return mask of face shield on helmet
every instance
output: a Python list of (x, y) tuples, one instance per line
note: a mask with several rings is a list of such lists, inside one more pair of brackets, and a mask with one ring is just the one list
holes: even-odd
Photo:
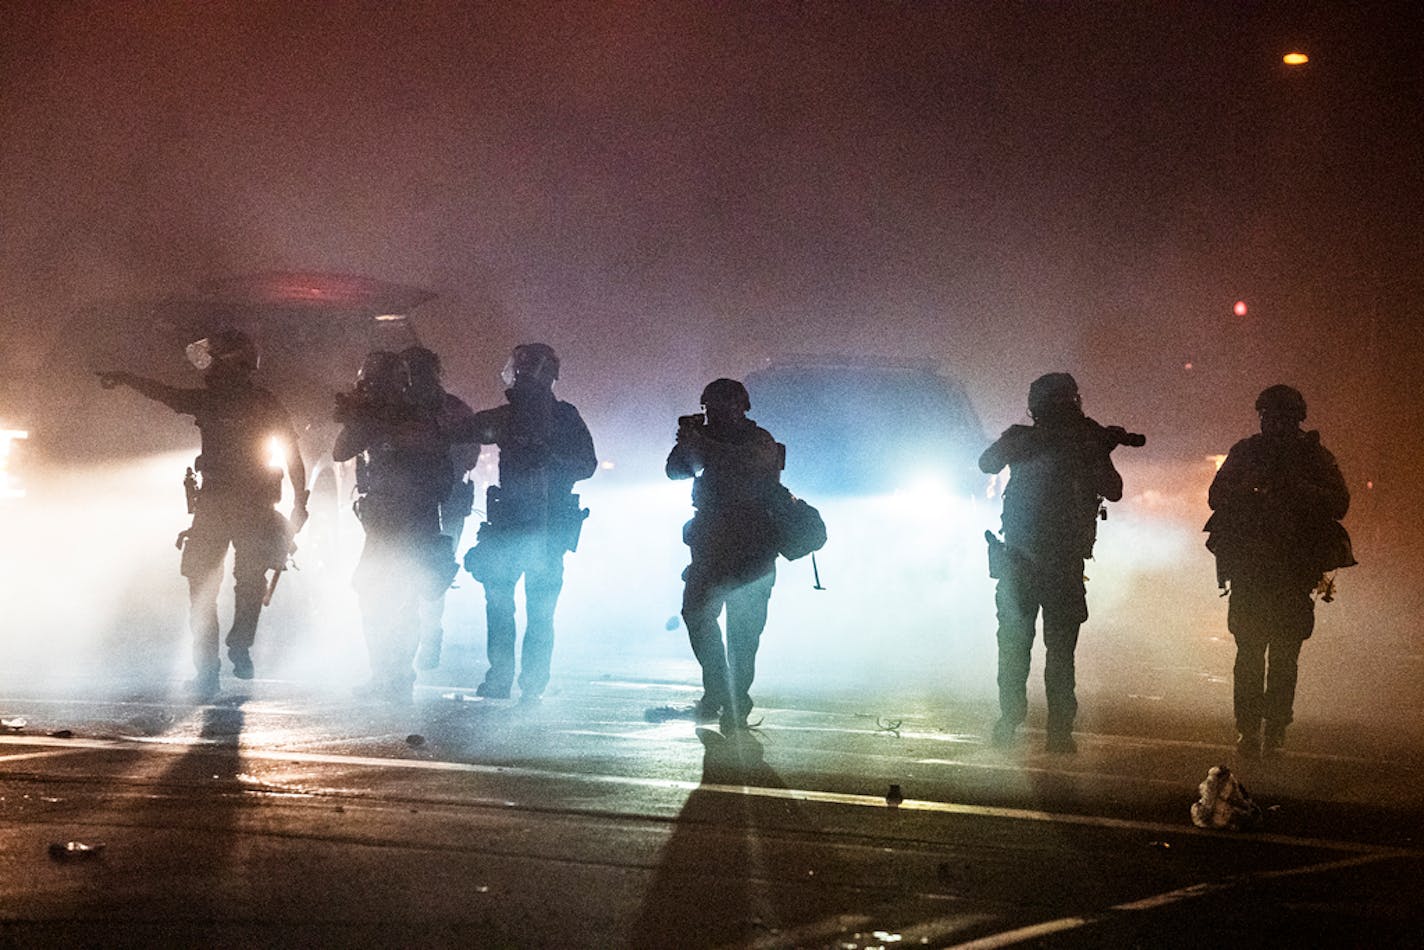
[(547, 388), (552, 386), (559, 376), (559, 360), (553, 349), (546, 344), (536, 343), (516, 346), (501, 372), (501, 378), (507, 386), (514, 386), (516, 382), (525, 381), (532, 382)]
[(366, 397), (381, 402), (392, 402), (401, 398), (409, 385), (409, 373), (405, 363), (394, 353), (387, 351), (373, 351), (366, 356), (357, 375), (356, 390)]
[(188, 344), (185, 349), (185, 356), (193, 367), (200, 371), (206, 371), (213, 362), (210, 347), (210, 342), (208, 338), (203, 338)]
[(408, 375), (412, 398), (419, 403), (437, 403), (442, 397), (444, 392), (441, 380), (441, 365), (439, 357), (433, 350), (417, 345), (402, 350), (399, 355)]
[(426, 347), (417, 345), (405, 348), (399, 355), (407, 368), (412, 382), (419, 383), (440, 382), (442, 368), (438, 354)]
[(190, 343), (185, 348), (185, 356), (195, 368), (205, 373), (214, 372), (237, 375), (254, 373), (260, 366), (260, 357), (253, 342), (241, 331), (224, 330)]

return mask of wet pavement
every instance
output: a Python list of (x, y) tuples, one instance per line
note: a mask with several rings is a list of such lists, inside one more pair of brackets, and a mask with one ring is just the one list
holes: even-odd
[[(230, 686), (211, 706), (152, 690), (100, 695), (7, 687), (0, 697), (0, 907), (0, 943), (34, 945), (312, 946), (317, 945), (760, 947), (1199, 945), (1210, 939), (1331, 945), (1410, 945), (1424, 921), (1413, 896), (1424, 879), (1424, 766), (1413, 734), (1300, 722), (1282, 759), (1236, 763), (1219, 718), (1145, 713), (1127, 700), (1083, 697), (1093, 709), (1074, 756), (1048, 755), (1032, 729), (1014, 749), (994, 750), (982, 738), (992, 707), (880, 695), (871, 709), (863, 701), (788, 687), (764, 698), (758, 729), (732, 737), (658, 711), (697, 698), (692, 677), (643, 678), (566, 670), (540, 706), (480, 700), (455, 687), (422, 686), (412, 707), (369, 705), (306, 684), (264, 680)], [(1208, 768), (1223, 761), (1236, 766), (1267, 817), (1256, 834), (1204, 832), (1191, 826), (1187, 811)], [(49, 852), (68, 841), (101, 846), (95, 853)]]

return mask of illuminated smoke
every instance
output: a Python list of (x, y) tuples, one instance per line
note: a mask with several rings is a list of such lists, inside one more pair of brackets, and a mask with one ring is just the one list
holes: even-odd
[[(652, 655), (689, 670), (683, 634), (662, 629), (676, 609), (686, 487), (662, 484), (661, 455), (700, 384), (791, 352), (937, 356), (959, 375), (993, 431), (1019, 418), (1028, 380), (1054, 368), (1076, 372), (1093, 416), (1149, 433), (1150, 446), (1123, 463), (1129, 497), (1103, 526), (1080, 653), (1084, 683), (1220, 708), (1230, 646), (1199, 531), (1210, 456), (1252, 431), (1254, 394), (1276, 381), (1300, 385), (1357, 498), (1348, 521), (1362, 565), (1347, 572), (1302, 660), (1302, 706), (1359, 714), (1373, 674), (1418, 671), (1412, 633), (1424, 584), (1424, 418), (1416, 213), (1421, 113), (1411, 98), (1412, 36), (1364, 9), (1331, 15), (1331, 70), (1276, 68), (1283, 12), (1205, 4), (1191, 25), (1149, 6), (1024, 10), (1018, 5), (431, 5), (355, 18), (331, 5), (155, 4), (14, 4), (0, 33), (0, 214), (7, 240), (0, 262), (0, 423), (31, 431), (25, 454), (43, 458), (75, 416), (15, 417), (15, 404), (66, 403), (49, 367), (82, 361), (120, 303), (147, 313), (209, 279), (267, 269), (334, 270), (426, 286), (441, 294), (413, 319), (445, 361), (450, 387), (479, 408), (499, 402), (498, 370), (513, 343), (544, 338), (564, 357), (560, 392), (584, 409), (602, 454), (618, 464), (579, 488), (593, 512), (583, 550), (569, 559), (557, 652), (610, 664)], [(187, 673), (184, 591), (171, 538), (185, 524), (179, 480), (192, 450), (157, 463), (144, 458), (192, 440), (191, 426), (125, 402), (102, 421), (129, 445), (92, 453), (1, 511), (6, 670), (158, 677)], [(863, 499), (846, 509), (816, 497), (831, 525), (821, 591), (809, 591), (804, 562), (781, 569), (759, 681), (825, 675), (827, 683), (923, 682), (936, 697), (990, 691), (994, 620), (978, 530), (998, 519), (992, 498), (925, 531), (875, 532), (860, 512), (897, 524), (893, 498)], [(348, 572), (361, 543), (343, 499), (322, 503), (258, 636), (259, 669), (341, 680), (365, 673)], [(467, 577), (450, 597), (452, 641), (482, 652), (481, 593)], [(299, 368), (349, 382), (355, 365)], [(154, 348), (142, 324), (134, 324), (134, 349)], [(180, 373), (180, 350), (152, 358)], [(330, 447), (309, 433), (308, 463)], [(1251, 308), (1238, 318), (1223, 303), (1241, 297)]]
[[(192, 676), (186, 582), (180, 575), (176, 536), (191, 520), (184, 510), (181, 480), (192, 454), (174, 453), (97, 466), (38, 471), (37, 483), (23, 500), (0, 510), (5, 522), (3, 578), (7, 631), (3, 649), (7, 670), (22, 673), (26, 684), (61, 683), (94, 691), (128, 687), (157, 691)], [(296, 676), (320, 685), (344, 685), (364, 672), (364, 648), (347, 579), (360, 541), (326, 565), (299, 551), (300, 571), (287, 573), (262, 621), (255, 650), (261, 677)], [(231, 616), (230, 557), (219, 609), (225, 623)]]

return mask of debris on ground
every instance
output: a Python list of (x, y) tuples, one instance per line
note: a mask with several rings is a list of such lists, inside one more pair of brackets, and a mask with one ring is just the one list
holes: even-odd
[(57, 861), (66, 861), (85, 860), (97, 858), (106, 846), (102, 843), (88, 843), (77, 841), (51, 843), (48, 850), (50, 858)]
[(892, 719), (866, 713), (856, 713), (855, 717), (859, 719), (872, 719), (875, 723), (877, 733), (884, 733), (900, 739), (900, 729), (904, 721), (903, 718), (897, 719)]
[(1226, 765), (1219, 765), (1210, 769), (1205, 780), (1199, 786), (1200, 799), (1191, 806), (1190, 812), (1193, 823), (1200, 828), (1237, 831), (1247, 830), (1259, 824), (1262, 818), (1262, 811), (1251, 799), (1245, 787)]
[(892, 735), (896, 738), (900, 738), (900, 729), (904, 719), (883, 719), (877, 716), (876, 721), (877, 731), (887, 733)]
[(699, 706), (695, 704), (667, 705), (647, 708), (644, 713), (644, 718), (646, 722), (657, 724), (669, 721), (683, 720), (694, 721), (699, 720)]

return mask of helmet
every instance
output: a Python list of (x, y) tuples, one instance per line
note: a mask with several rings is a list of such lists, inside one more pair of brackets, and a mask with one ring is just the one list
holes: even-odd
[(1291, 416), (1298, 422), (1303, 422), (1307, 416), (1307, 407), (1303, 396), (1299, 391), (1288, 385), (1278, 384), (1269, 387), (1261, 392), (1255, 403), (1256, 412), (1276, 412)]
[(380, 350), (370, 352), (365, 358), (357, 376), (357, 388), (363, 392), (387, 394), (403, 392), (409, 383), (409, 372), (405, 363), (393, 352)]
[(736, 380), (727, 378), (719, 378), (708, 384), (701, 393), (700, 402), (703, 406), (713, 403), (734, 403), (744, 412), (749, 411), (751, 407), (748, 391), (742, 383)]
[(223, 369), (240, 371), (245, 374), (255, 372), (260, 364), (260, 357), (254, 344), (248, 336), (240, 330), (224, 329), (192, 343), (185, 348), (185, 353), (190, 362), (199, 370), (206, 371), (216, 363)]
[(438, 381), (441, 375), (441, 362), (438, 354), (428, 348), (418, 345), (413, 345), (402, 350), (399, 356), (405, 365), (412, 380)]
[(1030, 414), (1036, 417), (1055, 408), (1070, 406), (1077, 408), (1081, 406), (1081, 398), (1076, 381), (1070, 374), (1058, 372), (1042, 375), (1031, 383), (1028, 396), (1028, 406)]
[(558, 379), (560, 362), (554, 350), (549, 345), (541, 343), (516, 345), (501, 375), (507, 385), (513, 385), (518, 379), (527, 379), (550, 387)]

